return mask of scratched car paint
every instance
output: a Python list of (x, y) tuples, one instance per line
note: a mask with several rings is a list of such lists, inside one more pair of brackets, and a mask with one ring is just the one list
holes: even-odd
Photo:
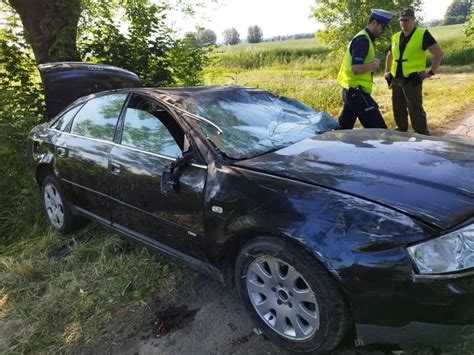
[(474, 335), (474, 153), (471, 145), (451, 140), (376, 129), (346, 131), (334, 130), (336, 122), (324, 112), (318, 112), (300, 102), (256, 89), (237, 87), (141, 88), (136, 75), (113, 67), (75, 63), (59, 63), (41, 66), (50, 121), (31, 130), (28, 142), (33, 175), (40, 189), (48, 219), (54, 227), (65, 234), (90, 219), (235, 287), (258, 327), (274, 342), (293, 351), (329, 352), (348, 336), (361, 345), (376, 343), (413, 343), (428, 344), (466, 341)]

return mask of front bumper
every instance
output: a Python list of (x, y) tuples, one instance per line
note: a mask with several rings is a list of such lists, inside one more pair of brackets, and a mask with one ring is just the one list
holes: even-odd
[(439, 346), (449, 344), (469, 342), (474, 342), (474, 325), (444, 325), (429, 323), (415, 322), (411, 322), (405, 326), (399, 327), (391, 327), (360, 324), (356, 326), (357, 337), (356, 344), (362, 346), (373, 344), (421, 345), (437, 345)]
[(465, 273), (437, 276), (414, 275), (410, 281), (406, 281), (398, 287), (399, 293), (395, 292), (392, 296), (388, 294), (373, 297), (370, 312), (367, 303), (364, 314), (370, 314), (369, 318), (356, 320), (357, 344), (366, 345), (376, 343), (442, 345), (453, 343), (474, 342), (474, 269)]

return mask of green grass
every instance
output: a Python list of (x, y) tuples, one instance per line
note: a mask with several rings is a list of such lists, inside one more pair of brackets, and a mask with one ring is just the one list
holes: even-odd
[(474, 44), (468, 41), (463, 34), (464, 25), (452, 25), (448, 26), (437, 27), (430, 29), (430, 31), (439, 43), (444, 52), (443, 65), (465, 65), (474, 63)]
[(457, 25), (439, 26), (431, 28), (428, 28), (431, 33), (437, 40), (442, 42), (454, 40), (457, 40), (461, 37), (463, 37), (464, 24), (455, 24)]
[(280, 41), (262, 42), (254, 44), (244, 43), (236, 45), (230, 46), (222, 46), (217, 49), (217, 51), (227, 52), (228, 53), (250, 51), (271, 51), (276, 49), (278, 50), (284, 48), (292, 50), (293, 49), (297, 50), (312, 49), (318, 46), (316, 38), (306, 38), (308, 39), (303, 39)]
[(125, 320), (131, 334), (140, 322), (143, 315), (149, 308), (155, 297), (162, 297), (172, 290), (179, 279), (180, 269), (166, 258), (160, 258), (144, 249), (137, 247), (118, 237), (99, 229), (93, 232), (93, 237), (88, 243), (77, 244), (69, 255), (58, 259), (50, 256), (71, 239), (60, 239), (56, 233), (46, 230), (36, 236), (30, 236), (10, 245), (0, 257), (0, 353), (61, 353), (68, 352), (89, 346), (100, 339), (112, 325), (119, 326), (120, 322)]
[[(46, 226), (46, 217), (41, 208), (39, 191), (21, 162), (16, 160), (16, 171), (5, 166), (0, 184), (2, 188), (2, 204), (0, 214), (0, 354), (48, 353), (67, 353), (91, 347), (110, 332), (115, 333), (117, 328), (123, 328), (122, 323), (126, 324), (124, 334), (133, 333), (149, 310), (156, 297), (161, 297), (173, 291), (181, 275), (180, 268), (167, 258), (160, 258), (155, 254), (99, 228), (90, 231), (92, 237), (88, 243), (76, 243), (70, 254), (59, 258), (54, 256), (59, 250), (81, 235), (79, 231), (65, 238)], [(17, 159), (25, 159), (24, 146), (19, 146)]]

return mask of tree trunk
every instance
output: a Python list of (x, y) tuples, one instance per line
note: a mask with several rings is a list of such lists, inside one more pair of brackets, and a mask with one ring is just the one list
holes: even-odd
[(78, 61), (80, 58), (77, 48), (76, 42), (78, 22), (81, 14), (81, 0), (8, 0), (10, 4), (20, 16), (25, 34), (26, 39), (32, 47), (37, 64), (61, 61)]

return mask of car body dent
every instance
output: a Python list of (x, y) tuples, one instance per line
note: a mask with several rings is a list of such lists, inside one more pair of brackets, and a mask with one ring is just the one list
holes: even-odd
[[(210, 173), (209, 183), (212, 187), (206, 197), (205, 216), (208, 245), (217, 245), (213, 256), (224, 255), (231, 239), (241, 234), (274, 236), (283, 238), (303, 247), (302, 252), (310, 253), (321, 262), (337, 281), (351, 309), (356, 324), (382, 324), (386, 326), (397, 326), (410, 317), (392, 298), (398, 301), (406, 296), (400, 285), (411, 285), (415, 283), (413, 267), (405, 249), (406, 244), (438, 236), (439, 230), (419, 222), (399, 212), (356, 197), (305, 183), (296, 183), (286, 178), (278, 178), (246, 169), (231, 167), (225, 167)], [(222, 206), (223, 214), (211, 212), (214, 205)], [(370, 336), (364, 336), (364, 341), (370, 343)], [(369, 292), (376, 285), (377, 293)], [(384, 309), (389, 303), (393, 307), (389, 310)], [(234, 205), (238, 199), (239, 206)], [(382, 320), (381, 313), (386, 315)], [(391, 233), (383, 232), (388, 229)]]
[[(361, 130), (352, 132), (331, 132), (316, 136), (275, 152), (237, 163), (238, 165), (277, 175), (312, 183), (366, 199), (398, 210), (442, 229), (447, 229), (461, 222), (474, 214), (474, 180), (471, 175), (474, 168), (472, 153), (468, 154), (470, 147), (460, 142), (377, 130)], [(437, 176), (432, 175), (435, 167)]]

